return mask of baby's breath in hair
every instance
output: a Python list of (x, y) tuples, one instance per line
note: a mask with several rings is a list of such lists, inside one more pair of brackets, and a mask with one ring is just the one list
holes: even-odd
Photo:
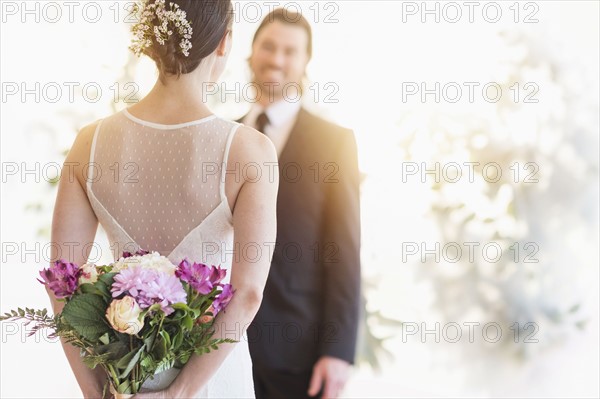
[(180, 9), (178, 4), (169, 2), (169, 10), (166, 9), (165, 0), (155, 0), (153, 3), (148, 0), (144, 0), (140, 3), (136, 3), (133, 12), (138, 15), (139, 19), (137, 23), (132, 27), (133, 37), (133, 44), (129, 47), (138, 57), (142, 54), (144, 50), (152, 45), (153, 36), (158, 44), (163, 45), (173, 33), (175, 28), (182, 39), (179, 45), (181, 53), (188, 58), (192, 44), (190, 40), (193, 32), (190, 24), (186, 17), (186, 12)]

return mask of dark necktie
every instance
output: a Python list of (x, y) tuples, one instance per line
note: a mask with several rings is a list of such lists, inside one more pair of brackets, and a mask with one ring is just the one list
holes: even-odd
[(269, 120), (268, 117), (265, 112), (263, 112), (257, 117), (256, 122), (256, 129), (264, 134), (265, 132), (265, 127), (269, 124)]

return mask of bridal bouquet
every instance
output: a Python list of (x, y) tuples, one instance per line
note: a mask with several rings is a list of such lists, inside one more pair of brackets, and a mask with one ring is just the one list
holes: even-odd
[(146, 380), (155, 374), (173, 367), (182, 367), (193, 354), (204, 354), (226, 342), (237, 342), (230, 339), (213, 339), (213, 321), (218, 312), (224, 309), (233, 296), (232, 285), (222, 283), (227, 271), (218, 267), (189, 262), (186, 258), (176, 266), (156, 252), (139, 251), (133, 254), (125, 252), (117, 262), (104, 266), (99, 266), (89, 263), (81, 267), (61, 259), (39, 273), (43, 280), (37, 280), (53, 291), (58, 300), (66, 302), (62, 312), (54, 316), (48, 316), (47, 310), (19, 309), (1, 316), (0, 320), (26, 319), (25, 325), (34, 322), (30, 335), (45, 327), (53, 330), (49, 337), (59, 337), (81, 349), (83, 361), (91, 368), (99, 366), (106, 372), (112, 393), (135, 394)]

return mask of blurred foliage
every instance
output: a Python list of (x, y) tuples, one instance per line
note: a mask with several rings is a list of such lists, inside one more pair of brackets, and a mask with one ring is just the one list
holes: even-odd
[[(514, 82), (535, 81), (540, 90), (537, 103), (514, 102), (511, 98), (492, 105), (494, 112), (467, 117), (440, 113), (423, 118), (426, 122), (400, 143), (413, 161), (426, 163), (475, 162), (474, 182), (455, 182), (444, 178), (430, 187), (434, 194), (429, 213), (438, 226), (439, 244), (477, 242), (474, 263), (463, 253), (456, 264), (446, 259), (436, 263), (431, 257), (419, 268), (418, 281), (430, 282), (436, 295), (433, 308), (445, 322), (497, 322), (505, 329), (517, 323), (520, 330), (502, 335), (501, 345), (491, 346), (480, 340), (462, 347), (474, 368), (482, 366), (471, 355), (497, 354), (486, 359), (491, 365), (500, 355), (526, 360), (568, 337), (576, 330), (584, 327), (593, 304), (585, 303), (585, 276), (591, 265), (584, 251), (594, 246), (590, 239), (597, 228), (597, 180), (598, 174), (597, 149), (597, 110), (593, 103), (593, 93), (578, 91), (585, 87), (585, 78), (574, 63), (563, 63), (564, 56), (535, 38), (504, 31), (506, 43), (506, 66), (510, 71), (500, 83), (504, 93), (509, 93)], [(493, 242), (498, 244), (502, 251), (498, 260), (491, 262), (482, 256), (482, 245)], [(484, 177), (482, 166), (492, 163), (501, 165), (503, 173), (496, 182)], [(412, 152), (411, 148), (424, 141), (428, 143), (428, 152), (424, 155)], [(527, 335), (538, 341), (534, 344), (526, 340)]]
[[(385, 316), (378, 310), (369, 310), (367, 304), (367, 292), (376, 288), (380, 285), (379, 278), (368, 279), (363, 277), (362, 283), (361, 304), (361, 313), (358, 338), (356, 360), (357, 364), (370, 366), (375, 372), (381, 372), (385, 362), (391, 362), (394, 358), (393, 353), (384, 347), (386, 340), (395, 337), (398, 329), (402, 327), (402, 322)], [(378, 336), (374, 333), (374, 325), (379, 330), (383, 329), (387, 331), (386, 335), (382, 337)]]

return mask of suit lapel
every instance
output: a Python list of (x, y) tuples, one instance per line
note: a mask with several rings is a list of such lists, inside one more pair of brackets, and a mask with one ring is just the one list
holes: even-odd
[[(298, 112), (295, 122), (279, 157), (279, 161), (280, 169), (287, 162), (296, 162), (298, 157), (302, 155), (302, 141), (306, 133), (308, 113), (302, 106)], [(246, 116), (245, 115), (235, 121), (242, 124)]]
[(297, 117), (279, 157), (280, 168), (287, 162), (296, 162), (302, 154), (303, 144), (303, 140), (306, 134), (306, 122), (307, 114), (303, 107), (298, 112)]

